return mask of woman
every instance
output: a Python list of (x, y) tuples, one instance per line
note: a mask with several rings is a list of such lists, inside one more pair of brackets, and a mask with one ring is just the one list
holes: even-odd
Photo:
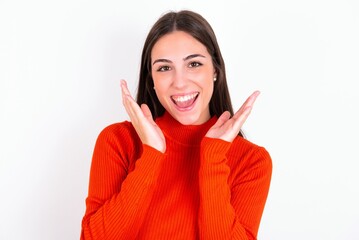
[(247, 118), (258, 95), (258, 91), (254, 92), (234, 115), (226, 82), (225, 65), (215, 35), (210, 25), (201, 15), (191, 11), (180, 11), (166, 13), (154, 25), (150, 31), (145, 42), (142, 55), (137, 102), (132, 97), (124, 80), (121, 81), (123, 104), (131, 120), (107, 126), (99, 135), (94, 151), (90, 175), (89, 192), (86, 201), (86, 212), (82, 222), (81, 239), (256, 239), (261, 218), (269, 190), (272, 166), (270, 156), (266, 150), (246, 140), (240, 133), (241, 127)]

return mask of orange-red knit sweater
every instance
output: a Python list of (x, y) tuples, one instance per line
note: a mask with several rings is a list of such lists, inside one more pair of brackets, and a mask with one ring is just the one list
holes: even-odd
[(269, 190), (272, 168), (271, 158), (267, 151), (239, 136), (231, 143), (222, 140), (205, 137), (206, 132), (218, 120), (215, 116), (203, 125), (195, 126), (182, 125), (166, 113), (156, 121), (166, 137), (166, 152), (162, 153), (147, 145), (142, 144), (130, 122), (117, 123), (109, 126), (100, 133), (95, 146), (90, 173), (89, 191), (86, 201), (86, 211), (82, 223), (81, 239), (91, 240), (104, 239), (123, 239), (170, 240), (179, 239), (183, 240), (200, 239), (256, 239), (259, 225)]

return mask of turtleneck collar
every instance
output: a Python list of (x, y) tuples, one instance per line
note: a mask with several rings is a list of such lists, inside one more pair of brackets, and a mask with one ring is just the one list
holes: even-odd
[(191, 145), (189, 146), (199, 145), (201, 141), (209, 129), (214, 125), (217, 120), (217, 116), (214, 116), (204, 123), (200, 125), (184, 125), (179, 122), (175, 119), (166, 111), (163, 116), (156, 118), (156, 122), (163, 132), (167, 139), (185, 145)]

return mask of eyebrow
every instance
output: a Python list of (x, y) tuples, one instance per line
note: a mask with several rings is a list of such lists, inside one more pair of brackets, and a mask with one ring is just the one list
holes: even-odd
[[(198, 54), (192, 54), (182, 59), (185, 61), (186, 61), (193, 58), (199, 57), (206, 58), (204, 55)], [(158, 62), (161, 62), (169, 63), (173, 62), (167, 59), (157, 59), (153, 62), (152, 66), (153, 65)]]

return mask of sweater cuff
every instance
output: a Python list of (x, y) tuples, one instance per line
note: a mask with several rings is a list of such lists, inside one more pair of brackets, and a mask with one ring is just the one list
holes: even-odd
[(228, 151), (231, 145), (231, 142), (228, 142), (220, 139), (214, 138), (204, 137), (201, 142), (201, 149), (202, 157), (207, 160), (204, 161), (206, 162), (210, 162), (214, 163), (222, 161), (226, 159), (225, 155)]
[(148, 155), (148, 157), (156, 159), (161, 158), (164, 156), (164, 155), (165, 154), (160, 151), (146, 144), (144, 144), (142, 145), (143, 149), (143, 153), (141, 154), (146, 154), (147, 157)]
[(146, 176), (145, 182), (150, 185), (154, 180), (155, 176), (157, 176), (161, 164), (164, 157), (164, 153), (161, 152), (154, 148), (149, 146), (150, 145), (143, 144), (143, 150), (141, 160), (137, 163), (137, 168), (141, 171), (145, 173), (147, 173), (143, 175)]

